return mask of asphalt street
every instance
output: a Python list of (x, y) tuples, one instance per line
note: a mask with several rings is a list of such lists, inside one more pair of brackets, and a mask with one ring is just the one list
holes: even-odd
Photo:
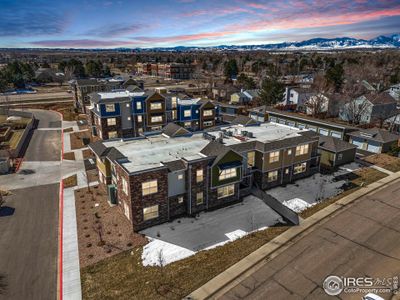
[[(6, 208), (0, 211), (0, 273), (5, 276), (7, 288), (5, 295), (0, 295), (0, 299), (56, 299), (57, 289), (58, 226), (59, 194), (59, 181), (61, 177), (61, 165), (59, 164), (61, 147), (61, 130), (56, 128), (61, 126), (60, 116), (55, 112), (34, 110), (35, 117), (39, 119), (39, 128), (35, 130), (27, 149), (25, 158), (18, 174), (4, 175), (0, 177), (0, 188), (11, 190), (11, 195), (6, 197)], [(48, 175), (42, 165), (47, 163), (54, 169), (51, 176), (54, 183), (50, 184), (44, 180), (32, 180), (32, 178), (44, 178)], [(15, 179), (12, 185), (8, 183), (13, 179)], [(26, 172), (33, 169), (35, 173)]]
[[(325, 222), (316, 226), (312, 231), (296, 238), (290, 246), (277, 256), (266, 260), (255, 266), (248, 277), (240, 279), (240, 283), (235, 282), (233, 287), (225, 294), (216, 299), (341, 299), (360, 299), (366, 292), (347, 293), (343, 292), (337, 296), (327, 296), (322, 287), (323, 281), (329, 275), (349, 277), (368, 277), (376, 280), (400, 275), (400, 180), (374, 193), (363, 197), (333, 215)], [(378, 293), (382, 298), (391, 299), (391, 293)]]

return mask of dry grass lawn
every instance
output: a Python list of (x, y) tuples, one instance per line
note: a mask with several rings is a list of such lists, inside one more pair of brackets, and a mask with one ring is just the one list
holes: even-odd
[(226, 269), (283, 232), (289, 227), (272, 227), (265, 230), (256, 232), (230, 243), (207, 251), (202, 251), (193, 256), (162, 267), (143, 267), (141, 258), (142, 248), (138, 247), (131, 251), (127, 251), (102, 261), (94, 265), (81, 269), (83, 299), (180, 299), (205, 283)]
[(70, 134), (71, 145), (71, 149), (75, 150), (76, 149), (80, 149), (88, 146), (85, 144), (85, 142), (92, 142), (96, 141), (100, 139), (99, 137), (93, 137), (90, 132), (91, 131), (82, 131), (78, 132), (74, 132)]
[(323, 201), (301, 212), (300, 215), (303, 219), (307, 218), (324, 208), (344, 197), (352, 193), (362, 187), (370, 184), (383, 178), (387, 176), (387, 174), (371, 168), (363, 168), (354, 172), (358, 177), (352, 180), (351, 179), (352, 188), (349, 189), (340, 194), (329, 199)]
[(364, 158), (364, 160), (370, 163), (374, 164), (378, 166), (386, 169), (393, 172), (397, 172), (400, 171), (400, 158), (395, 157), (387, 154), (381, 153), (383, 154), (377, 154)]

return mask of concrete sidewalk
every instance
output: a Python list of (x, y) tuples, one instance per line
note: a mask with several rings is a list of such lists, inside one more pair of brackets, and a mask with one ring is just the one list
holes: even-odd
[(202, 286), (187, 296), (187, 299), (214, 299), (217, 295), (221, 295), (240, 282), (244, 278), (250, 275), (252, 268), (268, 257), (270, 259), (282, 252), (290, 245), (290, 241), (307, 230), (311, 231), (316, 228), (313, 226), (322, 221), (336, 212), (359, 198), (377, 190), (400, 178), (400, 172), (396, 172), (380, 180), (360, 189), (325, 208), (306, 219), (302, 221), (300, 225), (289, 229), (268, 243), (261, 247)]

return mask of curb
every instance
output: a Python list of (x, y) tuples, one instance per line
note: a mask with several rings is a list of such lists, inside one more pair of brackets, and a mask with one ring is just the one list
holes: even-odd
[(279, 250), (284, 251), (292, 240), (310, 229), (315, 225), (321, 222), (329, 217), (339, 210), (363, 196), (367, 195), (380, 189), (400, 178), (400, 172), (398, 172), (372, 183), (367, 186), (357, 190), (333, 203), (306, 219), (298, 226), (292, 227), (248, 255), (221, 273), (216, 276), (184, 298), (188, 300), (212, 299), (231, 288), (231, 284), (236, 282), (239, 283), (242, 276), (246, 277), (246, 273), (248, 274), (251, 269), (262, 261), (275, 254), (279, 256)]
[(59, 245), (58, 266), (58, 281), (57, 279), (58, 294), (57, 299), (62, 300), (63, 298), (63, 286), (62, 282), (63, 278), (63, 246), (63, 214), (64, 186), (63, 181), (61, 178), (60, 184), (59, 201), (59, 232), (58, 236), (59, 240)]

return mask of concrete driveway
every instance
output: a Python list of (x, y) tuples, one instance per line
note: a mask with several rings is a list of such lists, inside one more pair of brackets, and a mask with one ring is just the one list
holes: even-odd
[(271, 226), (281, 221), (281, 217), (271, 209), (261, 200), (253, 196), (248, 196), (240, 203), (213, 211), (209, 212), (201, 213), (199, 218), (183, 218), (175, 220), (170, 223), (163, 224), (146, 229), (141, 232), (150, 237), (170, 243), (182, 247), (191, 251), (198, 251), (227, 242), (252, 231)]
[(313, 204), (317, 202), (334, 196), (343, 192), (343, 187), (347, 182), (346, 177), (351, 176), (351, 172), (360, 168), (361, 168), (361, 165), (355, 163), (351, 163), (343, 166), (337, 171), (332, 174), (322, 174), (318, 173), (304, 179), (300, 179), (293, 183), (285, 186), (280, 186), (266, 191), (266, 193), (272, 196), (281, 202), (287, 201), (296, 198), (298, 198), (310, 204)]

